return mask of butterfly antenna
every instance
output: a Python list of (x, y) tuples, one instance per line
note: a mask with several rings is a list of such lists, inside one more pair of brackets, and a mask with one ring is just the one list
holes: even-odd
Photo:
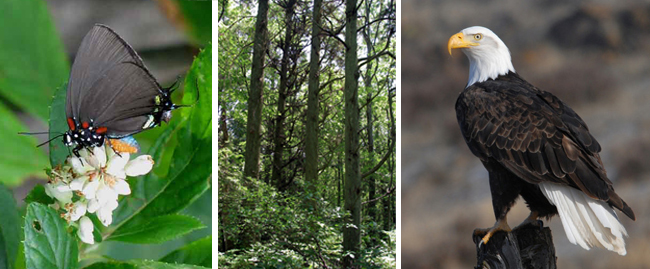
[(197, 90), (197, 97), (194, 103), (190, 105), (177, 105), (176, 108), (187, 107), (191, 107), (197, 104), (199, 100), (200, 96), (199, 86), (198, 81), (198, 76), (195, 81), (196, 86)]
[(179, 82), (181, 78), (181, 75), (179, 75), (172, 85), (166, 88), (164, 88), (167, 92), (168, 90), (170, 95), (178, 88)]
[(48, 143), (54, 140), (63, 136), (65, 134), (60, 134), (56, 136), (55, 136), (52, 138), (36, 146), (39, 147)]
[(18, 134), (23, 135), (35, 135), (50, 134), (49, 132), (18, 132)]

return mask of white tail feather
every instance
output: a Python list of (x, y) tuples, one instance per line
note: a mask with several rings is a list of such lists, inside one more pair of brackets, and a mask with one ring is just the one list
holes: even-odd
[(553, 183), (544, 182), (539, 184), (540, 189), (550, 203), (556, 206), (567, 237), (571, 243), (579, 245), (588, 251), (592, 246), (601, 247), (616, 252), (621, 255), (626, 255), (625, 242), (622, 236), (628, 236), (627, 232), (618, 219), (614, 209), (605, 202), (591, 198), (579, 190), (571, 187)]

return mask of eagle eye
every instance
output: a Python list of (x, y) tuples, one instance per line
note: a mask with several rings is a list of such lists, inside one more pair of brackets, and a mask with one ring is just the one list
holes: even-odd
[(482, 39), (483, 37), (483, 35), (481, 34), (475, 34), (474, 37), (474, 39), (478, 41)]

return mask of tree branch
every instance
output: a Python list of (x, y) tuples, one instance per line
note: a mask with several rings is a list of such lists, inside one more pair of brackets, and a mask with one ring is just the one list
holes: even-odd
[(394, 185), (392, 188), (388, 190), (381, 196), (374, 199), (363, 202), (362, 201), (362, 205), (369, 203), (371, 203), (380, 200), (385, 197), (391, 194), (396, 188)]

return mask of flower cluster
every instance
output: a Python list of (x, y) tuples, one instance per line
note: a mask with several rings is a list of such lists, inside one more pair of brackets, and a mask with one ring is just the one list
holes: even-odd
[(61, 216), (72, 225), (78, 226), (77, 234), (83, 242), (94, 245), (93, 231), (94, 227), (92, 222), (85, 213), (95, 213), (103, 225), (108, 227), (112, 222), (112, 212), (118, 207), (118, 195), (129, 195), (131, 191), (125, 176), (138, 176), (146, 174), (152, 169), (154, 162), (150, 155), (142, 155), (130, 161), (130, 153), (115, 153), (111, 147), (107, 145), (103, 147), (94, 147), (90, 153), (86, 148), (79, 151), (80, 157), (70, 156), (64, 165), (53, 169), (50, 174), (50, 180), (45, 186), (46, 194), (55, 199), (56, 203), (52, 206), (65, 212)]

